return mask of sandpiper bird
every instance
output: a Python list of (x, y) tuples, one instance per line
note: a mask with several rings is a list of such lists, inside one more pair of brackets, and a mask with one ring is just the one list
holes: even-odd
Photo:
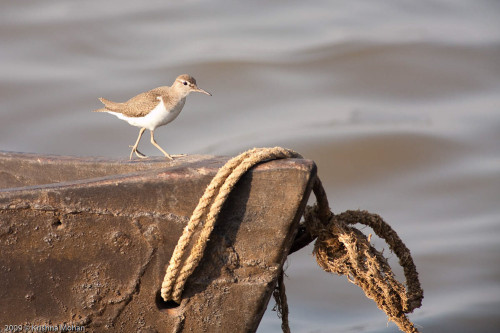
[(140, 94), (123, 103), (113, 102), (103, 98), (98, 99), (106, 106), (93, 112), (107, 112), (116, 116), (126, 121), (131, 125), (136, 126), (141, 128), (136, 142), (132, 148), (130, 155), (131, 160), (134, 153), (141, 158), (147, 158), (137, 148), (141, 137), (146, 129), (151, 130), (151, 143), (156, 147), (168, 158), (172, 160), (173, 158), (158, 145), (154, 138), (154, 130), (158, 127), (165, 125), (173, 121), (180, 113), (190, 92), (200, 92), (212, 96), (209, 92), (197, 87), (196, 80), (190, 75), (184, 74), (177, 77), (172, 86), (162, 86)]

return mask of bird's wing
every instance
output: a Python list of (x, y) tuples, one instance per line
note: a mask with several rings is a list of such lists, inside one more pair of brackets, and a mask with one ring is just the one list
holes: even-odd
[(169, 95), (169, 87), (158, 87), (147, 92), (139, 94), (136, 96), (123, 103), (118, 103), (107, 100), (101, 97), (100, 100), (105, 106), (105, 108), (97, 110), (97, 112), (102, 111), (111, 111), (121, 113), (129, 117), (141, 117), (146, 115), (152, 110), (160, 103), (162, 96)]
[(160, 102), (159, 97), (161, 95), (152, 90), (138, 95), (132, 98), (125, 103), (121, 103), (120, 107), (116, 110), (111, 111), (119, 112), (129, 117), (141, 117), (146, 115), (157, 106)]
[(94, 110), (97, 112), (102, 112), (111, 111), (119, 113), (129, 117), (141, 117), (146, 115), (157, 106), (160, 102), (161, 91), (157, 88), (152, 90), (138, 95), (123, 103), (118, 103), (107, 100), (103, 98), (98, 99), (105, 105), (105, 108)]

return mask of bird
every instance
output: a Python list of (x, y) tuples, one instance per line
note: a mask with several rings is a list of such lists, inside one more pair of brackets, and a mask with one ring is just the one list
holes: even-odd
[(166, 158), (173, 160), (173, 157), (164, 150), (154, 139), (154, 132), (156, 128), (163, 126), (175, 120), (183, 109), (187, 96), (192, 92), (200, 92), (207, 95), (212, 96), (210, 93), (198, 87), (195, 78), (187, 74), (182, 74), (176, 78), (171, 86), (161, 86), (135, 96), (123, 103), (110, 101), (102, 97), (98, 99), (104, 104), (104, 107), (93, 111), (96, 112), (106, 112), (128, 122), (130, 125), (140, 127), (139, 135), (134, 145), (128, 147), (131, 147), (130, 159), (131, 161), (134, 153), (140, 158), (147, 158), (147, 156), (141, 153), (137, 148), (140, 140), (145, 130), (149, 129), (151, 133), (151, 143), (163, 153)]

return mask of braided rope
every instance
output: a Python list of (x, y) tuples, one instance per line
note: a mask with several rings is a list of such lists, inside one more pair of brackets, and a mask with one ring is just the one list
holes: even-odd
[[(273, 148), (255, 148), (245, 152), (229, 160), (218, 172), (206, 189), (193, 213), (178, 242), (172, 256), (163, 281), (161, 291), (161, 296), (165, 301), (172, 300), (178, 303), (180, 302), (182, 292), (187, 279), (198, 265), (201, 259), (209, 237), (212, 231), (221, 208), (232, 189), (241, 177), (252, 167), (260, 162), (273, 159), (294, 158), (302, 158), (299, 154), (293, 151), (279, 147)], [(205, 213), (207, 216), (198, 239), (185, 261), (181, 270), (182, 259), (191, 240)], [(207, 210), (212, 201), (212, 204), (207, 215)]]

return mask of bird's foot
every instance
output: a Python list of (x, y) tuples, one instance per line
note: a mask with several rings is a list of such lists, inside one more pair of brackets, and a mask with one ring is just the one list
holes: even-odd
[(144, 159), (148, 157), (149, 156), (145, 155), (139, 151), (137, 150), (135, 150), (135, 154), (140, 158)]
[(147, 156), (140, 152), (137, 148), (138, 147), (132, 146), (128, 146), (132, 148), (132, 150), (130, 154), (130, 158), (128, 159), (132, 160), (132, 157), (134, 153), (135, 153), (137, 157), (142, 158), (142, 159), (147, 158)]
[(169, 154), (165, 152), (164, 153), (165, 157), (169, 159), (169, 160), (173, 160), (174, 158)]

